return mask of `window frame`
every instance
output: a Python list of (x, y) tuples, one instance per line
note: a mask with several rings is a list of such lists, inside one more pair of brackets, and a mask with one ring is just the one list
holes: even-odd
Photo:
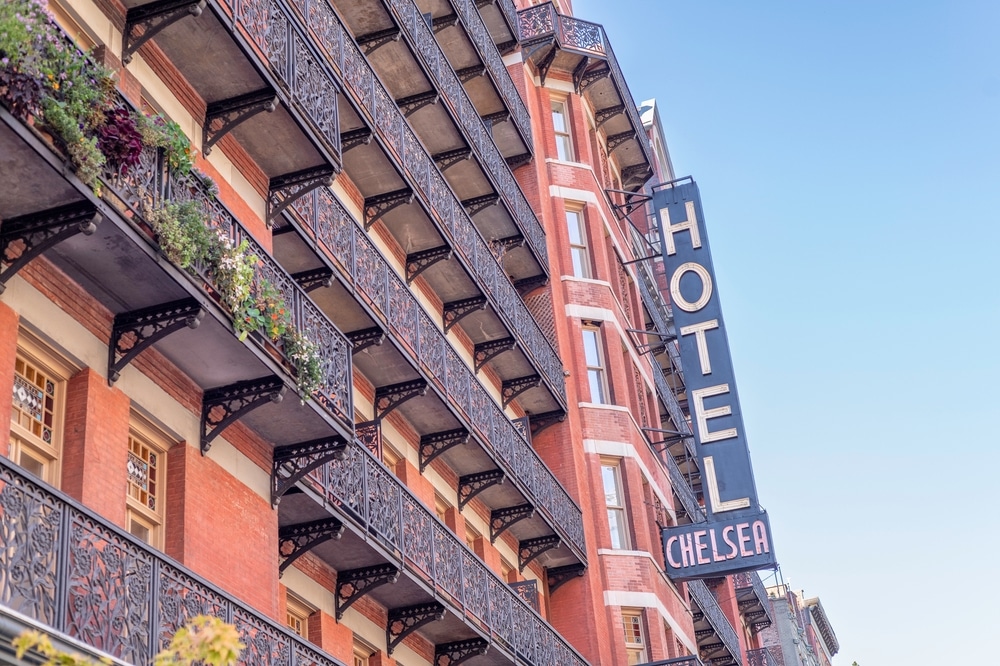
[[(613, 404), (607, 376), (606, 358), (602, 328), (598, 322), (585, 322), (582, 327), (582, 339), (584, 351), (584, 357), (587, 367), (588, 386), (590, 391), (590, 404)], [(588, 335), (593, 335), (593, 348), (596, 358), (592, 358), (587, 339)], [(598, 395), (594, 395), (596, 386)]]
[[(309, 618), (317, 609), (290, 590), (286, 590), (286, 619), (285, 626), (289, 628), (294, 633), (305, 640), (309, 640)], [(300, 626), (296, 627), (292, 622), (293, 619), (299, 622)]]
[[(167, 469), (168, 453), (174, 442), (158, 428), (136, 412), (132, 412), (130, 417), (127, 452), (130, 456), (135, 454), (133, 450), (133, 441), (137, 441), (151, 450), (157, 457), (154, 469), (157, 471), (155, 498), (157, 507), (152, 509), (132, 494), (133, 485), (130, 477), (127, 482), (126, 499), (126, 528), (133, 536), (158, 549), (163, 551), (165, 541), (167, 484)], [(148, 531), (148, 538), (144, 538), (132, 530), (133, 520)]]
[[(623, 479), (621, 459), (601, 459), (601, 476), (608, 521), (610, 546), (615, 550), (631, 550), (632, 548), (627, 500)], [(611, 502), (608, 484), (608, 473), (609, 471), (614, 493), (617, 503)]]
[[(575, 148), (572, 135), (572, 127), (570, 119), (568, 98), (550, 98), (550, 113), (556, 148), (556, 158), (561, 161), (576, 162)], [(557, 117), (561, 119), (561, 123), (556, 123)], [(558, 128), (562, 125), (563, 129)]]
[[(622, 609), (622, 627), (628, 665), (641, 664), (648, 661), (647, 644), (645, 638), (644, 610), (640, 609)], [(630, 641), (630, 636), (637, 636), (639, 641)], [(636, 631), (630, 634), (630, 625)]]
[[(593, 280), (594, 274), (593, 260), (590, 251), (586, 220), (585, 205), (566, 202), (565, 209), (566, 226), (568, 235), (572, 273), (574, 277)], [(570, 220), (575, 217), (575, 222)], [(574, 239), (574, 231), (577, 237)]]

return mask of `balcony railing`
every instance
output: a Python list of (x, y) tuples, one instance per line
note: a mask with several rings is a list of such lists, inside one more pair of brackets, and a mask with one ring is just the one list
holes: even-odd
[(552, 473), (454, 350), (444, 335), (413, 295), (406, 284), (386, 262), (367, 236), (331, 192), (324, 187), (301, 198), (292, 206), (292, 213), (326, 251), (364, 300), (380, 315), (383, 325), (388, 327), (435, 383), (438, 389), (457, 407), (471, 425), (474, 433), (514, 482), (526, 490), (532, 502), (581, 553), (585, 552), (581, 511)]
[(703, 581), (695, 580), (687, 583), (688, 593), (702, 611), (718, 637), (739, 666), (743, 666), (740, 656), (740, 650), (739, 639), (733, 626), (721, 609), (714, 595)]
[(744, 572), (733, 575), (734, 588), (738, 591), (748, 588), (752, 588), (758, 602), (765, 607), (769, 607), (770, 604), (766, 589), (757, 572)]
[[(517, 182), (452, 67), (438, 44), (421, 13), (412, 0), (389, 0), (399, 23), (416, 46), (417, 51), (462, 127), (488, 173), (497, 184), (497, 188), (503, 197), (515, 220), (544, 269), (548, 270), (547, 250), (544, 230), (527, 201)], [(481, 19), (469, 0), (453, 0), (462, 13), (471, 12), (481, 24)], [(514, 94), (524, 116), (524, 122), (531, 124), (526, 110), (515, 90)], [(508, 73), (503, 69), (506, 80), (510, 81)], [(531, 141), (530, 134), (525, 140)]]
[(297, 4), (319, 44), (343, 79), (346, 90), (357, 105), (365, 119), (385, 144), (414, 187), (415, 192), (432, 212), (437, 224), (493, 303), (508, 328), (520, 341), (522, 350), (540, 371), (560, 402), (565, 402), (565, 381), (562, 364), (556, 352), (529, 312), (487, 243), (479, 232), (432, 159), (411, 129), (394, 101), (371, 68), (363, 54), (325, 0), (298, 0)]
[(517, 19), (517, 12), (513, 0), (497, 0), (498, 7), (506, 19), (510, 28), (514, 33), (517, 38), (517, 28), (518, 24)]
[(766, 648), (752, 649), (747, 651), (747, 656), (748, 666), (778, 666), (778, 662), (771, 653), (769, 649), (765, 647)]
[(686, 656), (665, 660), (645, 663), (637, 666), (704, 666), (703, 662), (698, 657), (692, 656)]
[(199, 614), (214, 615), (236, 626), (245, 647), (239, 663), (248, 666), (344, 666), (341, 662), (314, 647), (165, 556), (157, 552), (63, 494), (37, 482), (4, 458), (0, 460), (0, 603), (47, 626), (132, 664), (148, 664), (190, 618)]
[(334, 506), (391, 552), (397, 555), (411, 573), (433, 586), (435, 593), (446, 599), (466, 617), (520, 659), (538, 666), (582, 666), (587, 664), (537, 612), (493, 572), (402, 484), (361, 445), (349, 446), (346, 459), (328, 463), (312, 471), (300, 482), (330, 506)]
[(733, 575), (734, 587), (745, 619), (755, 632), (770, 626), (773, 622), (773, 615), (771, 603), (765, 587), (757, 572), (746, 572)]

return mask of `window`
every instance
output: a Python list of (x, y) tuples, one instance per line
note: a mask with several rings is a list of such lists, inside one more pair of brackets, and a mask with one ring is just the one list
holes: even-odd
[(513, 565), (508, 562), (505, 558), (501, 557), (500, 565), (501, 573), (501, 577), (503, 581), (509, 583), (517, 581), (516, 573)]
[(610, 531), (611, 543), (612, 548), (619, 549), (626, 549), (629, 545), (624, 497), (622, 487), (619, 461), (607, 461), (602, 463), (601, 469)]
[(353, 666), (369, 666), (370, 657), (376, 652), (376, 649), (358, 637), (355, 636), (353, 650)]
[(589, 251), (587, 246), (583, 210), (566, 209), (566, 216), (573, 271), (574, 277), (588, 278), (592, 276)]
[(647, 661), (644, 639), (644, 634), (641, 611), (623, 611), (623, 623), (626, 651), (629, 665), (633, 665), (643, 663)]
[(126, 525), (131, 534), (148, 544), (157, 548), (163, 548), (163, 538), (166, 462), (166, 450), (169, 446), (165, 437), (157, 433), (149, 424), (134, 415), (128, 439), (128, 491), (126, 503)]
[(315, 610), (308, 604), (289, 591), (286, 598), (286, 625), (295, 633), (301, 637), (308, 640), (308, 627), (309, 617)]
[(467, 523), (466, 524), (466, 531), (465, 540), (469, 549), (475, 552), (475, 546), (476, 540), (482, 537), (482, 536), (477, 530)]
[(451, 507), (447, 500), (437, 493), (435, 493), (435, 513), (441, 522), (447, 524), (446, 516), (448, 511)]
[(62, 367), (39, 346), (23, 339), (18, 349), (15, 362), (10, 433), (10, 459), (38, 478), (53, 485), (59, 485), (59, 462), (62, 445), (64, 402), (69, 369)]
[(567, 104), (563, 101), (552, 101), (551, 106), (553, 124), (555, 136), (557, 159), (565, 161), (574, 161), (574, 156), (567, 110)]
[(400, 454), (386, 442), (383, 440), (382, 453), (382, 461), (394, 475), (398, 476), (399, 473), (397, 468), (402, 459), (402, 455)]
[(582, 331), (590, 392), (590, 402), (600, 404), (608, 404), (608, 394), (605, 375), (601, 338), (599, 328), (591, 326), (587, 326)]

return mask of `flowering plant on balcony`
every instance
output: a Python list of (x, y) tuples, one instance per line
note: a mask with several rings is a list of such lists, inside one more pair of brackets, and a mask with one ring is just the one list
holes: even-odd
[(297, 388), (303, 401), (308, 400), (312, 393), (320, 389), (323, 384), (323, 371), (319, 345), (311, 340), (302, 332), (290, 326), (282, 338), (286, 355), (295, 367), (297, 384)]
[(97, 128), (97, 147), (105, 157), (109, 165), (115, 168), (119, 174), (138, 165), (144, 145), (135, 116), (128, 109), (119, 106), (106, 113), (104, 123)]
[[(137, 129), (145, 145), (162, 149), (168, 165), (177, 176), (185, 176), (191, 173), (194, 166), (194, 157), (189, 140), (178, 123), (166, 119), (160, 116), (149, 117), (139, 114), (137, 118)], [(203, 174), (199, 174), (203, 181), (207, 177)]]
[(143, 216), (156, 234), (161, 249), (168, 259), (180, 268), (191, 271), (195, 265), (208, 259), (213, 249), (213, 235), (206, 225), (207, 216), (201, 203), (195, 200), (180, 202), (167, 202), (159, 208), (146, 207), (143, 212)]

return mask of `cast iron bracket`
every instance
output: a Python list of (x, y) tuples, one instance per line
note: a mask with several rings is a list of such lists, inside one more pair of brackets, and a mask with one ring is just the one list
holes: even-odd
[(474, 638), (435, 646), (435, 666), (456, 666), (476, 656), (486, 655), (490, 644), (483, 638)]
[(557, 589), (570, 580), (574, 578), (583, 576), (586, 568), (585, 564), (579, 563), (546, 569), (546, 576), (549, 594), (551, 595)]
[(400, 29), (396, 26), (395, 26), (356, 37), (357, 44), (364, 50), (365, 55), (369, 55), (379, 48), (385, 45), (399, 40), (401, 35)]
[(593, 67), (582, 72), (578, 79), (574, 78), (574, 82), (579, 94), (582, 94), (585, 90), (598, 81), (611, 75), (611, 71), (610, 67), (606, 62), (602, 62), (599, 66)]
[(201, 419), (201, 450), (203, 455), (208, 452), (214, 439), (230, 425), (246, 414), (268, 402), (279, 403), (283, 398), (287, 388), (279, 377), (274, 375), (263, 378), (239, 382), (229, 385), (204, 391)]
[(435, 18), (432, 21), (432, 29), (435, 34), (441, 30), (458, 25), (459, 19), (458, 15), (453, 13), (448, 15)]
[(487, 300), (485, 296), (478, 296), (451, 302), (443, 304), (443, 316), (444, 332), (446, 333), (463, 318), (474, 312), (485, 309), (487, 304)]
[[(553, 39), (551, 48), (536, 64), (539, 74), (541, 84), (544, 85), (547, 74), (559, 50)], [(548, 43), (543, 43), (534, 48), (532, 52), (532, 55), (543, 47)]]
[(344, 532), (344, 524), (334, 518), (327, 518), (306, 523), (291, 525), (279, 528), (279, 554), (283, 559), (279, 567), (279, 578), (283, 574), (284, 570), (301, 556), (315, 547), (330, 540), (339, 540)]
[(633, 185), (638, 188), (642, 186), (653, 174), (651, 167), (646, 164), (637, 164), (625, 168), (621, 172), (623, 187), (627, 187)]
[(402, 98), (396, 101), (397, 105), (405, 117), (409, 118), (415, 112), (424, 107), (437, 104), (439, 98), (439, 94), (433, 90), (428, 92), (420, 93)]
[(381, 419), (388, 415), (393, 410), (412, 398), (425, 395), (428, 390), (428, 383), (423, 378), (376, 388), (374, 401), (375, 413), (375, 419)]
[(295, 273), (291, 275), (292, 279), (307, 293), (311, 292), (321, 287), (326, 288), (332, 285), (333, 270), (325, 266), (319, 268)]
[(504, 481), (505, 475), (503, 471), (499, 469), (495, 469), (482, 472), (460, 476), (458, 487), (458, 505), (460, 511), (477, 495), (488, 488), (495, 485), (501, 485)]
[(607, 137), (607, 148), (609, 155), (625, 143), (636, 138), (636, 132), (633, 130), (627, 130), (627, 131)]
[(534, 515), (535, 509), (530, 503), (526, 503), (519, 505), (497, 509), (491, 511), (490, 526), (490, 533), (491, 543), (495, 543), (496, 539), (505, 531), (519, 521), (530, 518)]
[(502, 398), (503, 406), (507, 407), (511, 401), (524, 392), (541, 385), (541, 375), (535, 374), (533, 375), (507, 380), (502, 383)]
[(465, 208), (470, 217), (474, 217), (484, 210), (497, 204), (500, 198), (499, 194), (494, 193), (468, 199), (461, 201), (461, 205)]
[(437, 457), (454, 446), (466, 444), (470, 438), (470, 432), (463, 428), (428, 434), (421, 437), (419, 447), (420, 469), (421, 473)]
[(625, 112), (625, 105), (619, 105), (600, 110), (595, 113), (596, 128), (600, 128), (604, 124), (613, 118)]
[(476, 373), (491, 360), (501, 354), (514, 348), (516, 343), (515, 339), (510, 337), (488, 341), (476, 344), (474, 348), (474, 364)]
[(352, 342), (352, 354), (355, 354), (368, 348), (374, 346), (380, 346), (385, 340), (387, 334), (378, 326), (365, 329), (363, 329), (347, 334), (348, 339)]
[(498, 262), (502, 262), (504, 256), (511, 250), (519, 247), (523, 247), (525, 243), (525, 237), (519, 234), (508, 236), (508, 237), (492, 239), (489, 243), (490, 248)]
[(299, 198), (321, 186), (331, 186), (336, 172), (332, 166), (325, 165), (310, 168), (271, 178), (269, 184), (267, 222), (270, 226), (280, 213)]
[(473, 79), (484, 75), (486, 70), (484, 65), (475, 65), (461, 69), (460, 69), (455, 72), (462, 83), (467, 83)]
[(373, 454), (377, 459), (382, 460), (382, 432), (380, 420), (374, 420), (355, 424), (355, 438)]
[(406, 278), (407, 284), (412, 284), (413, 280), (423, 272), (435, 264), (443, 260), (449, 260), (453, 255), (453, 250), (450, 246), (445, 245), (409, 254), (406, 256)]
[(119, 379), (121, 371), (139, 354), (144, 350), (170, 334), (184, 328), (197, 329), (206, 313), (199, 302), (192, 297), (163, 304), (121, 313), (115, 316), (109, 345), (108, 364), (108, 381), (110, 386)]
[(526, 278), (513, 282), (513, 285), (518, 292), (522, 296), (548, 284), (549, 280), (548, 276), (543, 275)]
[(91, 235), (95, 230), (101, 218), (95, 206), (87, 201), (83, 201), (4, 220), (0, 229), (0, 256), (6, 267), (0, 275), (0, 294), (5, 290), (7, 282), (22, 268), (33, 259), (64, 240), (81, 233)]
[(521, 154), (512, 156), (506, 159), (509, 167), (513, 170), (530, 162), (532, 158), (532, 154), (529, 151)]
[(465, 147), (435, 154), (432, 157), (441, 172), (443, 173), (453, 166), (463, 161), (467, 161), (471, 156), (472, 152), (470, 147)]
[[(196, 17), (200, 16), (206, 5), (207, 0), (161, 0), (132, 8), (127, 10), (123, 35), (122, 62), (127, 65), (139, 47), (165, 28), (188, 15)], [(142, 28), (142, 33), (137, 33), (136, 28)]]
[(269, 88), (263, 89), (208, 104), (203, 129), (203, 155), (208, 155), (216, 143), (229, 132), (246, 120), (262, 112), (272, 112), (277, 108), (278, 98), (274, 91)]
[(565, 421), (567, 416), (567, 412), (560, 410), (551, 411), (539, 414), (529, 414), (529, 424), (533, 438), (535, 436), (547, 428), (558, 423)]
[(395, 583), (400, 574), (400, 569), (391, 564), (381, 564), (373, 566), (349, 570), (340, 571), (337, 576), (336, 609), (336, 616), (337, 620), (341, 619), (345, 610), (361, 597), (382, 585)]
[(522, 572), (529, 563), (548, 550), (559, 547), (561, 543), (560, 537), (556, 535), (550, 535), (546, 536), (520, 541), (518, 554), (519, 560), (519, 571)]
[(506, 122), (510, 119), (510, 114), (506, 111), (501, 111), (483, 116), (482, 117), (483, 122), (490, 128), (495, 125)]
[(387, 620), (386, 633), (387, 653), (391, 655), (396, 647), (407, 636), (421, 627), (433, 622), (442, 620), (447, 612), (442, 604), (435, 602), (430, 602), (389, 610)]
[(414, 195), (413, 190), (407, 187), (402, 189), (369, 197), (364, 200), (364, 226), (366, 230), (370, 229), (372, 225), (380, 219), (387, 213), (400, 206), (409, 204), (413, 201)]
[(349, 442), (340, 436), (335, 435), (330, 437), (316, 439), (294, 444), (276, 447), (273, 454), (271, 481), (271, 505), (276, 507), (284, 494), (311, 471), (333, 460), (346, 460)]
[(373, 137), (372, 130), (366, 126), (357, 129), (342, 133), (340, 136), (342, 154), (345, 154), (352, 149), (361, 145), (369, 145)]

